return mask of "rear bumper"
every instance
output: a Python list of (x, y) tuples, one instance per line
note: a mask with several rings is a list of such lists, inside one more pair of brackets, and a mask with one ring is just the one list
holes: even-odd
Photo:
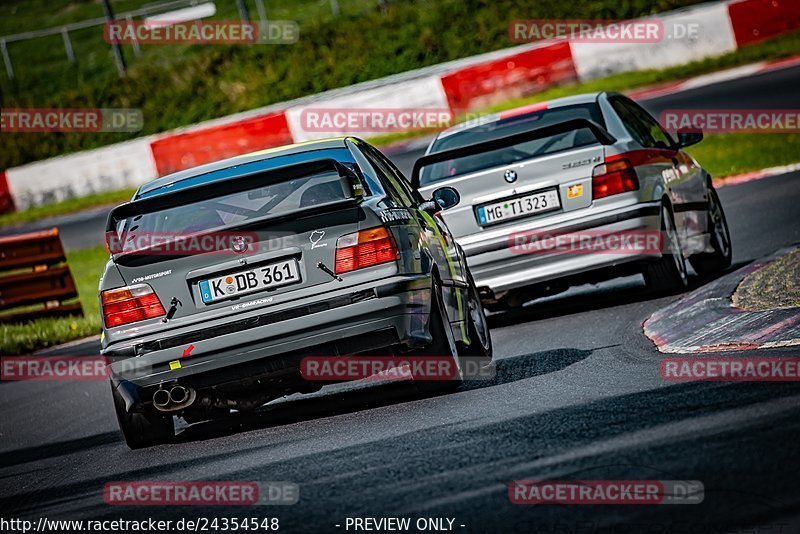
[[(619, 251), (599, 253), (591, 253), (584, 251), (568, 251), (544, 252), (540, 250), (529, 252), (512, 250), (512, 236), (518, 232), (540, 232), (547, 235), (576, 234), (587, 231), (594, 235), (632, 231), (660, 232), (660, 203), (654, 202), (636, 204), (598, 212), (587, 210), (587, 214), (547, 226), (546, 220), (537, 221), (535, 226), (521, 225), (508, 229), (503, 237), (475, 241), (462, 245), (477, 286), (483, 290), (483, 294), (499, 298), (511, 290), (561, 279), (566, 279), (592, 271), (600, 271), (613, 274), (615, 267), (636, 262), (657, 260), (660, 256), (649, 251)], [(620, 269), (620, 275), (629, 273)]]
[[(112, 359), (111, 379), (122, 395), (129, 409), (151, 399), (139, 397), (139, 389), (167, 382), (199, 381), (211, 386), (216, 379), (230, 381), (240, 374), (243, 378), (259, 371), (278, 371), (292, 363), (295, 356), (310, 355), (332, 356), (354, 354), (368, 350), (388, 349), (392, 345), (416, 346), (431, 341), (425, 329), (430, 303), (430, 277), (425, 275), (391, 277), (372, 284), (352, 287), (270, 308), (257, 310), (237, 316), (228, 326), (235, 323), (241, 327), (218, 336), (197, 338), (227, 324), (214, 324), (205, 329), (171, 333), (169, 338), (129, 340), (110, 345), (103, 352)], [(141, 351), (143, 347), (155, 347), (162, 343), (169, 348), (154, 350), (138, 356), (122, 358), (113, 355)], [(182, 336), (186, 339), (185, 343), (172, 347)], [(182, 354), (190, 347), (190, 353), (186, 358)]]

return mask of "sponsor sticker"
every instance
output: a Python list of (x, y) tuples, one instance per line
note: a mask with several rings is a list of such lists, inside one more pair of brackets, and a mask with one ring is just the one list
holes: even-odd
[(583, 196), (583, 184), (576, 184), (574, 185), (568, 186), (567, 191), (567, 195), (568, 199), (572, 199), (577, 198)]

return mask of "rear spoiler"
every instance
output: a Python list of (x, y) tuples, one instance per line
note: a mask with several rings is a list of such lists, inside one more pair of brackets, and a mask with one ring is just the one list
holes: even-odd
[(266, 170), (257, 171), (234, 178), (196, 186), (165, 194), (132, 201), (116, 207), (109, 213), (106, 224), (106, 232), (116, 233), (116, 222), (132, 216), (142, 215), (199, 201), (208, 200), (221, 195), (245, 191), (256, 187), (333, 170), (338, 172), (344, 195), (348, 200), (360, 197), (364, 186), (359, 176), (361, 170), (354, 172), (334, 159), (323, 158)]
[(616, 140), (607, 130), (597, 123), (591, 120), (582, 118), (577, 118), (566, 121), (495, 139), (485, 141), (466, 146), (443, 151), (421, 157), (414, 164), (411, 177), (411, 184), (414, 189), (420, 188), (420, 175), (422, 168), (430, 165), (512, 146), (525, 142), (548, 137), (580, 129), (589, 129), (601, 144), (606, 145), (613, 144)]

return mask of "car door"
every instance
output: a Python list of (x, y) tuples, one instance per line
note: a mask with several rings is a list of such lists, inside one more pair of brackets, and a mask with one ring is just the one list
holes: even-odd
[(677, 225), (681, 232), (683, 243), (688, 243), (689, 237), (703, 232), (705, 223), (705, 209), (702, 204), (706, 200), (705, 191), (705, 179), (703, 170), (689, 154), (679, 148), (676, 142), (648, 112), (631, 100), (626, 99), (626, 105), (631, 111), (634, 116), (644, 127), (648, 133), (648, 137), (653, 149), (662, 150), (670, 157), (674, 171), (668, 175), (670, 179), (668, 186)]

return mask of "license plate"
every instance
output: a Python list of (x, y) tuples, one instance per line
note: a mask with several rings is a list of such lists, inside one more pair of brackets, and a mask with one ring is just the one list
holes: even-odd
[(299, 282), (300, 278), (296, 259), (291, 259), (250, 270), (242, 271), (219, 277), (200, 281), (199, 284), (202, 301), (207, 304), (213, 302), (255, 292), (260, 290), (277, 287)]
[(531, 214), (557, 209), (561, 206), (556, 189), (552, 189), (520, 197), (505, 200), (494, 203), (483, 205), (478, 207), (477, 212), (478, 220), (481, 225), (487, 225), (527, 216)]

